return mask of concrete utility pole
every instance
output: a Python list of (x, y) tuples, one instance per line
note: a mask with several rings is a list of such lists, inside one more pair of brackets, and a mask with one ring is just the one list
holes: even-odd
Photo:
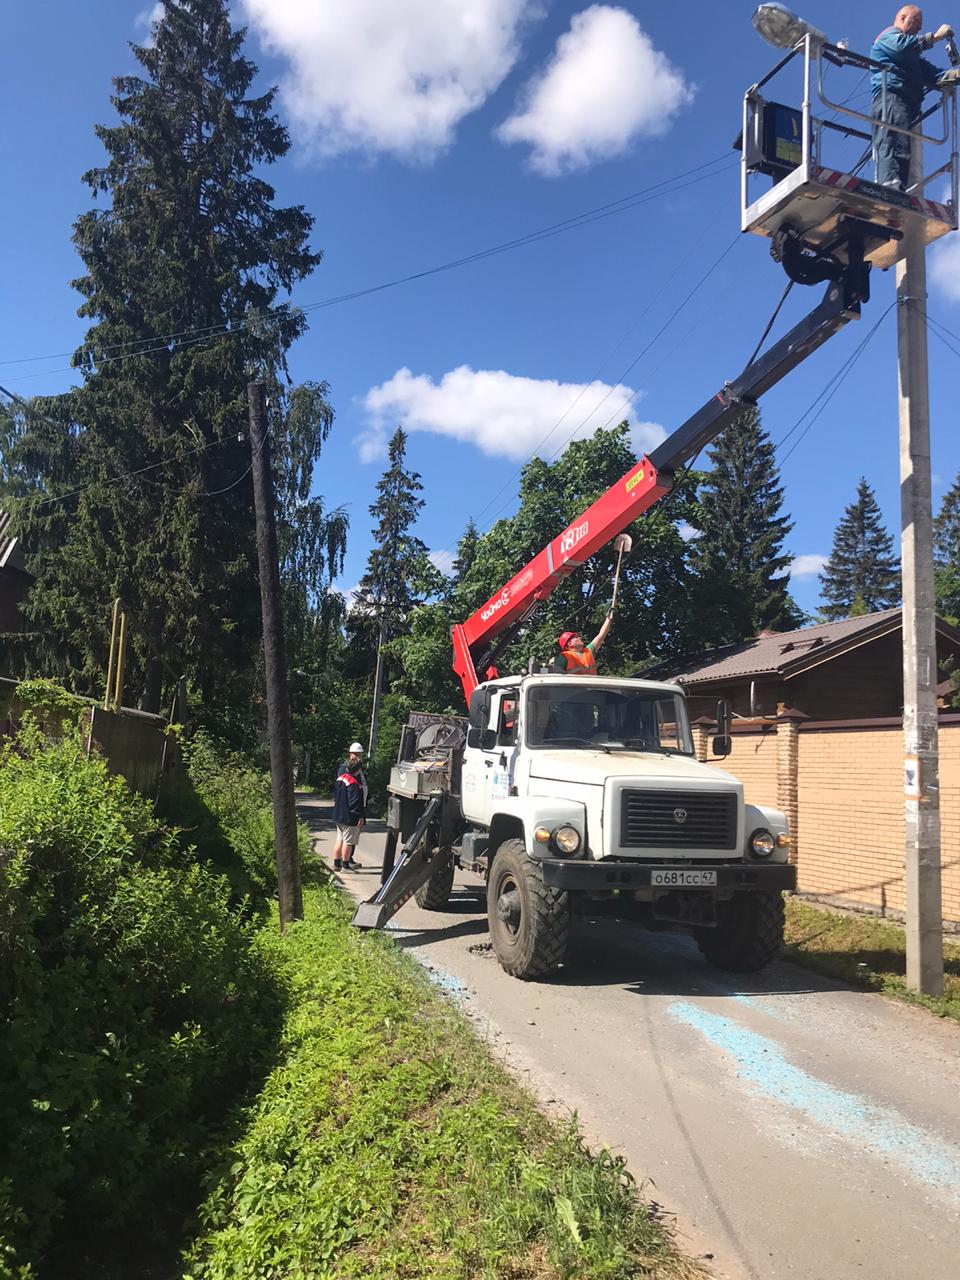
[(250, 382), (248, 386), (249, 417), (264, 652), (268, 734), (270, 755), (280, 922), (281, 930), (291, 921), (303, 918), (303, 909), (297, 837), (289, 704), (282, 618), (277, 537), (264, 388), (263, 382)]
[[(927, 347), (925, 244), (920, 229), (913, 224), (904, 231), (905, 258), (897, 264), (899, 408), (903, 622), (903, 679), (904, 775), (906, 834), (905, 857), (907, 986), (928, 996), (943, 993), (943, 978), (937, 682)], [(912, 139), (911, 185), (922, 178), (922, 143)]]

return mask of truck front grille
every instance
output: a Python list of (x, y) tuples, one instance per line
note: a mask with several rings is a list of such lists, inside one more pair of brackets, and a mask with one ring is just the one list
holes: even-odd
[(622, 794), (620, 848), (670, 848), (735, 850), (737, 837), (737, 797), (735, 792), (695, 792), (623, 789)]

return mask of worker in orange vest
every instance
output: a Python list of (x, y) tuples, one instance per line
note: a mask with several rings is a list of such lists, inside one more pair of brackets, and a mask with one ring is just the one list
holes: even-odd
[(605, 639), (612, 624), (613, 610), (610, 609), (599, 631), (592, 641), (586, 645), (577, 631), (566, 631), (559, 636), (558, 641), (561, 653), (555, 660), (554, 666), (556, 670), (577, 673), (596, 671), (595, 656)]

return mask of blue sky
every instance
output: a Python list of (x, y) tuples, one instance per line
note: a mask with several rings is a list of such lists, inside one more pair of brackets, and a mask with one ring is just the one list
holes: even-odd
[[(628, 412), (641, 445), (678, 425), (744, 365), (785, 282), (762, 240), (739, 232), (739, 192), (733, 152), (743, 91), (776, 61), (749, 25), (753, 2), (588, 5), (559, 0), (237, 0), (236, 18), (250, 23), (247, 53), (261, 68), (262, 85), (279, 84), (278, 110), (293, 135), (292, 153), (269, 173), (283, 203), (303, 203), (316, 218), (313, 242), (325, 259), (293, 299), (306, 306), (448, 262), (609, 204), (715, 160), (693, 184), (585, 225), (426, 279), (310, 313), (310, 331), (291, 354), (293, 376), (329, 380), (337, 421), (317, 471), (317, 491), (350, 511), (351, 531), (344, 590), (360, 578), (370, 544), (368, 507), (382, 468), (382, 440), (399, 422), (411, 431), (408, 461), (423, 477), (427, 502), (418, 531), (443, 566), (471, 514), (482, 528), (514, 508), (517, 470), (535, 449), (548, 457), (568, 440)], [(7, 182), (2, 211), (5, 304), (0, 311), (0, 382), (22, 395), (60, 391), (74, 379), (66, 358), (83, 334), (69, 280), (79, 271), (69, 238), (72, 221), (90, 204), (79, 175), (103, 157), (92, 126), (113, 121), (109, 80), (134, 66), (126, 43), (147, 33), (145, 0), (35, 0), (6, 12), (0, 130)], [(817, 605), (816, 558), (828, 555), (835, 525), (863, 473), (876, 490), (889, 531), (899, 538), (895, 315), (891, 312), (826, 410), (782, 465), (787, 508), (797, 524), (787, 545), (799, 561), (792, 588), (804, 609)], [(763, 401), (764, 424), (776, 442), (788, 432), (894, 298), (893, 273), (873, 273), (874, 298), (859, 325), (850, 326)], [(960, 437), (956, 424), (957, 358), (931, 336), (930, 362), (935, 503), (960, 471)], [(830, 35), (864, 50), (896, 6), (812, 0), (802, 12)], [(960, 328), (960, 236), (930, 254), (930, 315), (956, 333)], [(818, 291), (796, 288), (783, 316), (789, 321), (814, 304)], [(711, 266), (713, 272), (656, 342), (656, 333)]]

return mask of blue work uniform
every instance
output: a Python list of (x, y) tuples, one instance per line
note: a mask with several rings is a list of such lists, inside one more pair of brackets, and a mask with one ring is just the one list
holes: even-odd
[(883, 72), (878, 69), (873, 71), (871, 78), (874, 120), (873, 143), (877, 183), (905, 191), (909, 184), (911, 148), (911, 137), (882, 126), (885, 122), (907, 129), (917, 129), (924, 95), (937, 84), (943, 70), (922, 56), (930, 46), (930, 37), (906, 34), (895, 27), (888, 27), (876, 38), (870, 53), (871, 59), (886, 69), (886, 115), (883, 110)]

